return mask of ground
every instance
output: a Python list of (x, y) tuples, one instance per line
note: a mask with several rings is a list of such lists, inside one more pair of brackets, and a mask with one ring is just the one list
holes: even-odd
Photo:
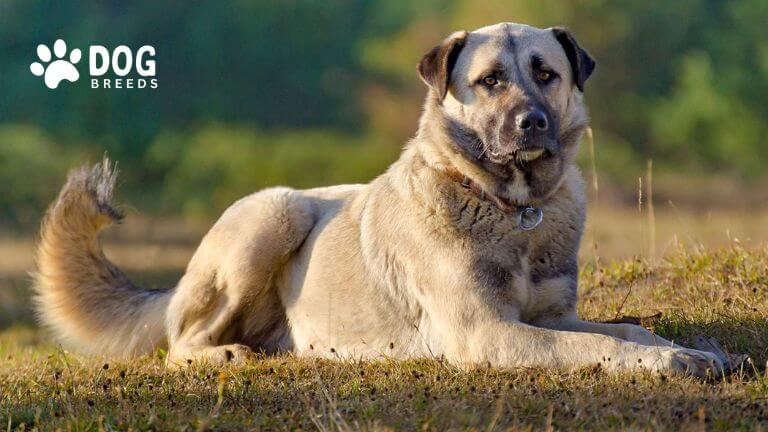
[[(255, 430), (355, 430), (359, 429), (450, 430), (599, 430), (622, 429), (685, 430), (768, 429), (768, 247), (732, 237), (727, 241), (705, 241), (709, 247), (664, 246), (665, 259), (613, 259), (587, 251), (582, 260), (580, 312), (585, 318), (604, 321), (624, 317), (648, 317), (641, 322), (664, 337), (689, 345), (700, 334), (718, 339), (727, 351), (749, 354), (750, 358), (739, 370), (721, 379), (707, 381), (690, 378), (642, 373), (611, 375), (596, 366), (572, 372), (537, 369), (506, 370), (481, 366), (467, 371), (433, 358), (398, 363), (386, 359), (376, 362), (306, 360), (288, 356), (258, 357), (239, 368), (212, 368), (197, 364), (181, 372), (168, 371), (163, 364), (164, 351), (129, 361), (81, 356), (58, 347), (35, 325), (28, 306), (29, 277), (19, 270), (30, 266), (32, 241), (18, 238), (0, 243), (0, 297), (0, 425), (3, 429), (122, 430)], [(106, 250), (137, 279), (150, 285), (170, 285), (177, 277), (195, 243), (164, 229), (164, 238), (153, 232), (138, 237), (137, 230), (113, 234)], [(594, 221), (583, 248), (605, 250), (619, 244), (609, 226), (594, 226)], [(635, 230), (631, 247), (644, 248), (647, 230)], [(139, 237), (159, 238), (162, 245), (128, 241)], [(674, 243), (660, 237), (658, 246)]]

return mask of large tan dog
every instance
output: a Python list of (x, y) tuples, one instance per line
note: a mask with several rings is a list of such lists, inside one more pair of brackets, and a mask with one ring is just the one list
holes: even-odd
[(367, 185), (349, 185), (298, 191), (286, 188), (267, 189), (249, 196), (232, 205), (204, 238), (177, 287), (164, 292), (138, 288), (102, 254), (97, 237), (99, 230), (122, 218), (110, 202), (116, 177), (107, 160), (94, 168), (74, 171), (44, 220), (38, 258), (37, 295), (39, 314), (63, 342), (97, 354), (136, 355), (169, 344), (169, 364), (185, 364), (196, 361), (239, 362), (253, 350), (271, 352), (285, 350), (301, 355), (353, 358), (442, 356), (455, 364), (478, 363), (507, 367), (530, 366), (572, 368), (598, 364), (610, 370), (647, 369), (704, 375), (721, 370), (722, 362), (713, 354), (679, 347), (635, 325), (586, 323), (576, 316), (577, 284), (577, 250), (586, 214), (581, 176), (572, 163), (588, 119), (582, 101), (583, 87), (595, 63), (567, 31), (504, 23), (470, 32), (456, 32), (422, 58), (417, 71), (430, 88), (417, 134), (390, 169)]

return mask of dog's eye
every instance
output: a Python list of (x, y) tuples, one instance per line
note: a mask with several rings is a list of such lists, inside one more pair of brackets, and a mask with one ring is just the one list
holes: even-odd
[(483, 78), (482, 81), (485, 85), (490, 87), (494, 86), (498, 83), (498, 79), (493, 75), (488, 75)]
[(545, 70), (540, 70), (536, 73), (536, 77), (538, 81), (544, 84), (546, 84), (552, 81), (556, 76), (557, 75), (553, 72)]

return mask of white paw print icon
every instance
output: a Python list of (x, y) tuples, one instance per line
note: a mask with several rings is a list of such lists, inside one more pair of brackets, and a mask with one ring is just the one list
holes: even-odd
[[(51, 62), (52, 58), (50, 49), (44, 44), (37, 45), (37, 56), (41, 62), (33, 62), (30, 66), (30, 71), (36, 76), (44, 76), (44, 81), (47, 87), (51, 89), (56, 89), (63, 79), (74, 83), (79, 77), (79, 73), (74, 65), (80, 61), (81, 57), (81, 51), (77, 49), (72, 50), (68, 60), (64, 59), (67, 50), (66, 43), (61, 39), (57, 39), (53, 46), (53, 52), (58, 59)], [(50, 62), (47, 66), (43, 65)]]

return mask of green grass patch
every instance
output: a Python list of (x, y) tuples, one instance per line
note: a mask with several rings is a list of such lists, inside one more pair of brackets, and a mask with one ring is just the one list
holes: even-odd
[(256, 358), (243, 366), (223, 368), (195, 365), (179, 372), (166, 369), (162, 353), (124, 361), (79, 356), (63, 351), (48, 340), (44, 333), (25, 322), (0, 331), (0, 427), (12, 430), (296, 430), (547, 430), (573, 429), (578, 430), (755, 430), (768, 428), (768, 379), (765, 366), (768, 359), (768, 249), (748, 250), (737, 247), (697, 254), (681, 252), (662, 262), (631, 261), (601, 266), (589, 265), (582, 271), (581, 315), (593, 320), (607, 320), (622, 316), (656, 316), (643, 322), (659, 334), (687, 345), (698, 334), (717, 338), (728, 351), (750, 354), (751, 360), (736, 372), (716, 382), (639, 372), (613, 376), (596, 367), (567, 372), (539, 369), (459, 368), (434, 358), (399, 362), (386, 359), (370, 362), (301, 359), (288, 355)]

